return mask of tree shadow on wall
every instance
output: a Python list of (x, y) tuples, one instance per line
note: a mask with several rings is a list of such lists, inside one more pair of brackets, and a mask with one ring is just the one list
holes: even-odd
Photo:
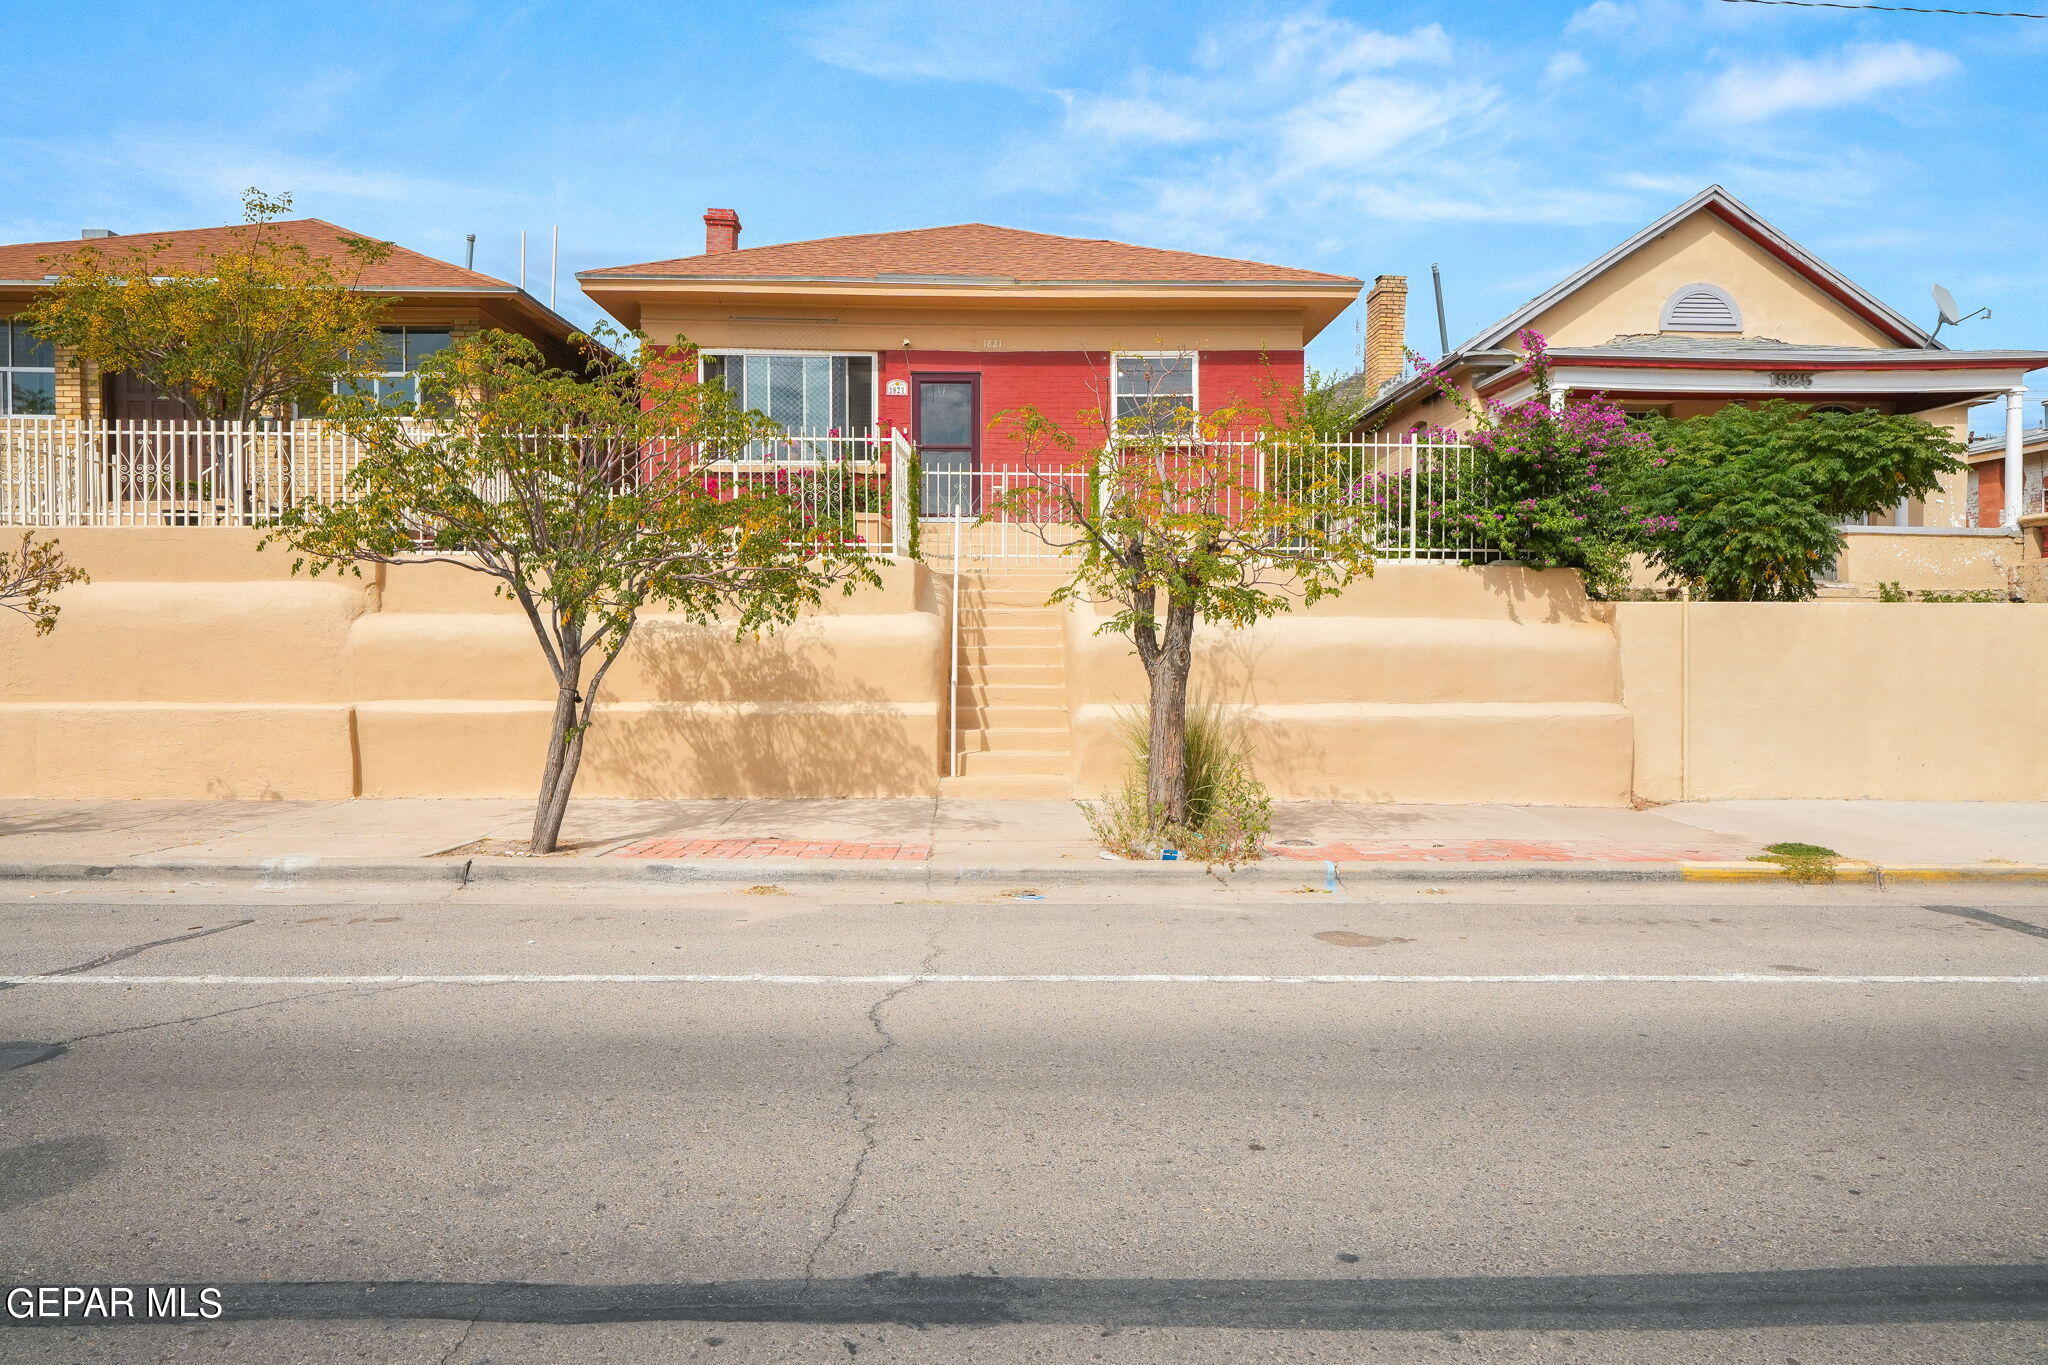
[(1569, 588), (1559, 579), (1575, 573), (1568, 570), (1537, 570), (1509, 562), (1465, 567), (1463, 571), (1480, 575), (1488, 592), (1506, 601), (1508, 619), (1518, 624), (1567, 624), (1604, 621), (1607, 604), (1587, 597), (1581, 588)]
[[(941, 716), (903, 711), (878, 687), (848, 675), (825, 628), (814, 617), (758, 639), (734, 640), (729, 628), (657, 620), (643, 622), (619, 671), (639, 680), (631, 695), (670, 705), (621, 714), (614, 692), (609, 729), (602, 723), (592, 728), (590, 760), (617, 794), (642, 798), (731, 797), (859, 798), (929, 796), (936, 790), (937, 758), (912, 740), (925, 727), (936, 739)], [(920, 653), (908, 652), (903, 666), (912, 673), (930, 666)]]

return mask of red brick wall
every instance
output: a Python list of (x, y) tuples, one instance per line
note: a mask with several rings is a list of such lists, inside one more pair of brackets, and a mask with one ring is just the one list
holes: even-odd
[[(881, 354), (879, 426), (913, 430), (910, 395), (889, 395), (888, 381), (933, 374), (973, 374), (981, 377), (982, 459), (985, 464), (1013, 463), (1021, 459), (1021, 448), (1010, 424), (996, 423), (1003, 412), (1030, 405), (1086, 442), (1091, 436), (1081, 419), (1087, 412), (1107, 410), (1109, 402), (1109, 356), (1104, 352), (898, 351)], [(1302, 351), (1201, 351), (1197, 371), (1198, 401), (1205, 414), (1232, 405), (1275, 407), (1274, 389), (1284, 395), (1299, 389), (1305, 375)]]

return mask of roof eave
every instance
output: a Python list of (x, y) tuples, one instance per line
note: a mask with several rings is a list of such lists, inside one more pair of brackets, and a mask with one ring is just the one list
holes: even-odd
[(829, 284), (870, 285), (882, 288), (958, 289), (968, 291), (1031, 288), (1166, 288), (1223, 288), (1236, 290), (1347, 291), (1355, 295), (1363, 286), (1363, 281), (1342, 277), (1320, 280), (1015, 279), (975, 281), (952, 279), (882, 279), (870, 276), (728, 275), (624, 274), (613, 272), (582, 272), (574, 278), (587, 289), (612, 283), (715, 284)]
[(1947, 350), (1946, 346), (1814, 256), (1716, 183), (1698, 192), (1599, 257), (1469, 339), (1459, 350), (1496, 346), (1511, 333), (1533, 321), (1548, 308), (1697, 211), (1712, 206), (1745, 220), (1758, 234), (1770, 238), (1835, 288), (1879, 316), (1884, 322), (1920, 348)]

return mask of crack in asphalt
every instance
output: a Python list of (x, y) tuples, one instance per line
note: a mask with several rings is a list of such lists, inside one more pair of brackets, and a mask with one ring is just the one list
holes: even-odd
[[(147, 951), (164, 946), (192, 941), (257, 923), (253, 917), (238, 920), (194, 931), (189, 931), (110, 952), (85, 962), (36, 974), (45, 977), (69, 976), (82, 973), (117, 962), (127, 960)], [(0, 984), (0, 989), (8, 989), (10, 984)]]
[[(857, 1128), (861, 1144), (850, 1169), (844, 1189), (829, 1218), (825, 1229), (805, 1257), (802, 1283), (807, 1287), (815, 1283), (817, 1263), (838, 1233), (858, 1193), (868, 1160), (878, 1146), (879, 1115), (871, 1112), (859, 1096), (859, 1078), (864, 1069), (897, 1047), (897, 1041), (881, 1017), (889, 1005), (926, 982), (918, 978), (894, 985), (872, 1003), (864, 1014), (877, 1042), (841, 1072), (842, 1103)], [(931, 975), (943, 950), (940, 941), (950, 923), (950, 917), (931, 929), (917, 975), (921, 978)]]
[(448, 1365), (462, 1350), (477, 1324), (477, 1319), (473, 1316), (465, 1323), (461, 1332), (455, 1341), (440, 1359), (437, 1365)]
[(353, 986), (320, 991), (306, 992), (217, 1011), (85, 1034), (64, 1040), (58, 1046), (67, 1048), (78, 1043), (177, 1025), (196, 1023), (240, 1013), (272, 1007), (312, 998), (342, 994), (366, 996), (410, 989), (429, 983), (415, 982), (371, 990)]
[(1993, 913), (1978, 907), (1930, 904), (1924, 908), (1937, 912), (2032, 936), (2048, 939), (2048, 929), (2033, 923)]

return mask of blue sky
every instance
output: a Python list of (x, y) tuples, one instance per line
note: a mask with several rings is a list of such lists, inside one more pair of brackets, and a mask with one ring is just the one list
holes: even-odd
[[(976, 220), (1255, 258), (1360, 276), (1444, 269), (1454, 343), (1706, 184), (1718, 181), (1833, 264), (1912, 316), (1931, 322), (1931, 283), (1995, 314), (1951, 336), (1971, 347), (2048, 345), (2048, 21), (1870, 13), (1697, 0), (1525, 0), (1293, 4), (944, 0), (827, 0), (823, 3), (291, 3), (9, 5), (0, 43), (17, 57), (0, 89), (0, 242), (69, 237), (88, 226), (134, 231), (231, 221), (243, 185), (295, 193), (298, 209), (459, 262), (466, 232), (478, 233), (478, 268), (511, 277), (521, 227), (531, 240), (530, 283), (544, 296), (547, 229), (562, 227), (563, 311), (582, 322), (598, 316), (567, 281), (576, 269), (696, 252), (707, 205), (738, 208), (749, 244)], [(1311, 352), (1322, 367), (1347, 365), (1357, 345), (1349, 314)], [(1425, 286), (1410, 314), (1414, 342), (1432, 344)]]

